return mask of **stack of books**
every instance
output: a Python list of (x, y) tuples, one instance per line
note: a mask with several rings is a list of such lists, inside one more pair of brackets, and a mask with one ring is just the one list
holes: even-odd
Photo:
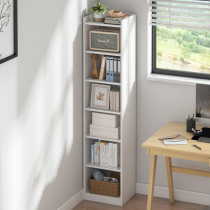
[(120, 25), (121, 24), (121, 20), (122, 20), (127, 17), (128, 17), (128, 14), (124, 14), (120, 17), (109, 17), (111, 16), (105, 17), (104, 23), (107, 24), (111, 24)]
[(120, 149), (119, 145), (120, 144), (103, 141), (98, 140), (94, 145), (91, 145), (91, 162), (92, 164), (96, 164), (103, 167), (112, 168), (118, 168), (120, 165)]
[(113, 111), (118, 111), (119, 113), (120, 109), (120, 91), (118, 90), (111, 90), (110, 93), (110, 110)]

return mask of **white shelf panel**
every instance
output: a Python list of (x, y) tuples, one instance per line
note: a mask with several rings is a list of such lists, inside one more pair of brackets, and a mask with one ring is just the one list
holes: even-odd
[(106, 24), (103, 22), (97, 22), (89, 21), (84, 24), (89, 25), (99, 26), (108, 27), (121, 28), (121, 25), (107, 24)]
[(105, 167), (97, 165), (98, 164), (86, 163), (86, 167), (93, 168), (97, 168), (98, 169), (112, 171), (117, 172), (121, 172), (121, 169), (119, 168), (116, 169), (116, 168)]
[(122, 206), (122, 204), (121, 197), (115, 197), (100, 195), (94, 194), (87, 192), (85, 193), (84, 194), (84, 199), (87, 200), (93, 201), (96, 202), (104, 203), (114, 205)]
[(85, 53), (92, 54), (108, 55), (111, 56), (121, 56), (121, 53), (117, 53), (104, 51), (98, 51), (94, 50), (96, 51), (90, 50), (86, 50)]
[(86, 135), (86, 138), (90, 139), (94, 139), (98, 140), (99, 139), (105, 141), (113, 142), (117, 143), (121, 143), (121, 140), (110, 139), (106, 138), (99, 137), (88, 135)]
[(121, 112), (112, 111), (110, 110), (100, 109), (88, 107), (84, 109), (87, 111), (92, 111), (90, 112), (94, 111), (92, 112), (97, 112), (111, 114), (121, 115)]
[(86, 82), (95, 83), (106, 84), (120, 86), (121, 84), (122, 83), (114, 82), (109, 82), (105, 80), (102, 80), (89, 78), (85, 80)]

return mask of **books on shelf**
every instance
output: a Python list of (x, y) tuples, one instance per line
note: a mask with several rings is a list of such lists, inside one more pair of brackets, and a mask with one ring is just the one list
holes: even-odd
[(103, 141), (97, 140), (94, 145), (91, 145), (91, 164), (96, 164), (103, 167), (111, 168), (115, 168), (117, 169), (120, 165), (120, 146), (118, 143), (114, 143)]
[(105, 17), (104, 23), (106, 24), (109, 24), (120, 25), (122, 20), (128, 17), (128, 14), (124, 14), (120, 17), (109, 17), (111, 16)]
[(118, 111), (119, 113), (120, 109), (120, 91), (118, 90), (111, 90), (110, 93), (110, 110), (113, 111)]
[(106, 56), (106, 81), (113, 82), (119, 82), (120, 84), (120, 71), (121, 61), (119, 57)]
[(104, 80), (106, 77), (106, 57), (104, 56), (102, 56), (101, 67), (100, 69), (99, 80)]

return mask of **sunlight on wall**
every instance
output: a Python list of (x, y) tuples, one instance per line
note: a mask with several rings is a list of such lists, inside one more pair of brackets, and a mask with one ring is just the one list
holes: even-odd
[[(81, 48), (74, 50), (74, 41), (78, 31), (78, 27), (81, 22), (80, 15), (81, 17), (82, 6), (87, 5), (86, 1), (75, 1), (71, 0), (66, 3), (64, 12), (58, 23), (55, 23), (56, 26), (45, 55), (41, 61), (34, 81), (30, 88), (27, 100), (21, 110), (23, 110), (15, 120), (6, 134), (3, 142), (0, 148), (1, 159), (0, 166), (1, 175), (0, 176), (0, 210), (33, 210), (37, 209), (45, 187), (55, 179), (63, 157), (71, 152), (72, 145), (74, 141), (73, 137), (75, 129), (73, 115), (81, 111), (74, 107), (75, 87), (77, 88), (77, 81), (73, 80), (75, 72), (79, 70), (74, 65), (75, 60), (74, 56), (80, 55), (77, 59), (81, 65)], [(81, 96), (81, 92), (77, 95)]]

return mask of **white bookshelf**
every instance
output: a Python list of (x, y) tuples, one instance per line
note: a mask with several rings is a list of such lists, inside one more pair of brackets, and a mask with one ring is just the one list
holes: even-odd
[[(101, 23), (97, 23), (92, 21), (91, 15), (88, 15), (83, 18), (83, 168), (83, 175), (84, 199), (93, 201), (122, 206), (136, 193), (135, 185), (136, 187), (136, 15), (129, 15), (127, 19), (122, 20), (121, 25), (113, 25)], [(120, 172), (120, 197), (112, 197), (93, 194), (89, 193), (89, 179), (94, 168), (97, 168), (106, 171)], [(112, 56), (116, 56), (121, 58), (121, 83), (103, 81), (92, 79), (91, 76), (93, 66), (93, 62), (91, 58), (91, 54), (107, 55)], [(91, 153), (90, 149), (92, 144), (98, 139), (109, 142), (119, 143), (120, 147), (120, 168), (110, 168), (97, 165), (90, 162)], [(111, 114), (115, 114), (120, 116), (120, 139), (117, 140), (113, 139), (96, 137), (89, 134), (89, 126), (92, 122), (92, 112), (95, 112)], [(120, 89), (120, 112), (117, 112), (109, 110), (98, 109), (90, 107), (91, 89), (93, 83), (106, 84), (112, 87)], [(99, 51), (93, 51), (89, 49), (89, 31), (96, 28), (115, 29), (120, 31), (120, 37), (121, 51), (118, 53)], [(98, 69), (100, 69), (100, 62), (98, 62)]]

